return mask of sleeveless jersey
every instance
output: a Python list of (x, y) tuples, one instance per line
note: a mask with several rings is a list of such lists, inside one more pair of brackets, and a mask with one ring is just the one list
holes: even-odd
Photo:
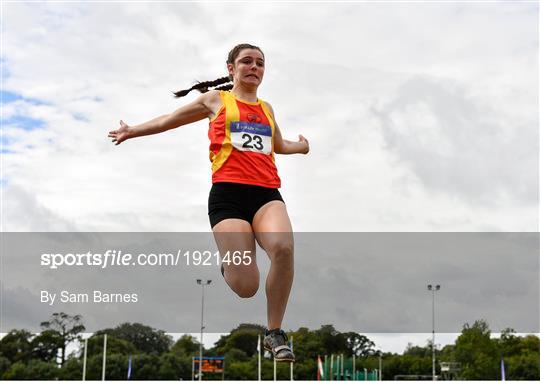
[(212, 183), (225, 182), (239, 183), (274, 188), (279, 188), (281, 184), (275, 164), (273, 143), (274, 145), (275, 123), (267, 106), (261, 99), (256, 102), (239, 101), (230, 91), (220, 91), (220, 95), (223, 105), (214, 118), (210, 120), (208, 134), (210, 141), (210, 159), (212, 163)]

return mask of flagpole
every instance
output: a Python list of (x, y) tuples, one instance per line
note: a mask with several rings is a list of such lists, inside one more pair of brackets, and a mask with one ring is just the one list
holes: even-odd
[(105, 379), (106, 363), (106, 354), (107, 338), (107, 334), (104, 335), (103, 354), (102, 373), (102, 381), (106, 380)]
[(131, 378), (131, 372), (132, 362), (132, 358), (130, 354), (128, 360), (128, 365), (127, 380), (130, 380)]
[(352, 368), (353, 366), (353, 375), (352, 380), (356, 380), (355, 373), (356, 369), (355, 364), (355, 355), (353, 352), (352, 366), (353, 364)]
[[(325, 377), (324, 376), (325, 370), (324, 372), (322, 361), (320, 357), (320, 355), (318, 355), (317, 360), (317, 380), (320, 380)], [(326, 365), (326, 355), (325, 357), (325, 367)]]
[[(291, 362), (290, 365), (290, 380), (293, 381), (293, 366), (294, 362)], [(293, 351), (293, 336), (291, 336), (290, 345), (292, 353)]]
[(84, 347), (84, 352), (83, 369), (83, 373), (82, 380), (85, 381), (86, 379), (86, 374), (87, 356), (87, 348), (88, 338), (85, 338)]
[(333, 380), (333, 359), (334, 355), (332, 354), (331, 353), (330, 368), (330, 380)]
[(274, 363), (273, 361), (274, 369), (274, 381), (276, 381), (276, 363), (275, 356), (273, 359)]
[(506, 380), (505, 377), (505, 370), (504, 359), (501, 358), (501, 381), (505, 381)]
[(258, 380), (261, 381), (261, 343), (261, 337), (259, 333), (258, 338), (257, 348), (258, 354)]
[[(328, 367), (327, 361), (328, 359), (327, 354), (325, 354), (324, 359), (324, 372), (326, 373), (328, 373)], [(328, 374), (327, 374), (326, 378), (327, 378), (328, 381)]]
[(345, 373), (343, 371), (343, 353), (341, 353), (341, 377), (344, 381), (345, 379)]

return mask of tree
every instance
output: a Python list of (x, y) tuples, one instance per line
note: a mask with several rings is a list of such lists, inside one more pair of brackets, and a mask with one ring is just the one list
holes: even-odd
[(499, 372), (500, 358), (497, 351), (496, 343), (490, 339), (491, 332), (487, 323), (485, 320), (478, 320), (471, 326), (466, 323), (463, 327), (462, 332), (456, 340), (455, 353), (456, 361), (461, 362), (462, 366), (460, 377), (464, 379), (495, 379), (499, 377)]
[(264, 328), (262, 326), (253, 324), (246, 324), (244, 323), (233, 329), (229, 335), (223, 336), (216, 342), (215, 349), (216, 353), (226, 355), (231, 349), (236, 349), (240, 350), (249, 357), (253, 356), (256, 352), (258, 336), (264, 332)]
[(0, 357), (0, 379), (2, 379), (2, 375), (8, 370), (11, 365), (11, 363), (8, 358), (1, 356)]
[(13, 380), (53, 380), (57, 378), (59, 374), (59, 369), (55, 363), (49, 363), (38, 360), (31, 360), (27, 363), (17, 362), (14, 364), (3, 374), (2, 379)]
[(52, 362), (56, 363), (57, 358), (58, 354), (58, 349), (62, 348), (63, 343), (63, 339), (59, 333), (53, 330), (45, 330), (33, 338), (30, 343), (33, 358), (39, 359), (45, 362)]
[(321, 347), (326, 350), (329, 354), (336, 354), (343, 353), (347, 351), (347, 344), (345, 336), (334, 328), (333, 325), (324, 325), (314, 333), (320, 338), (321, 343)]
[[(126, 340), (117, 338), (112, 335), (107, 335), (107, 354), (119, 354), (128, 356), (134, 354), (141, 353), (133, 344)], [(88, 338), (87, 343), (87, 355), (100, 355), (103, 353), (104, 335), (102, 334), (95, 334)], [(81, 343), (81, 347), (80, 352), (82, 358), (83, 355), (84, 343)]]
[(133, 344), (137, 350), (143, 353), (159, 355), (169, 350), (169, 349), (172, 344), (172, 337), (168, 335), (162, 330), (157, 330), (145, 325), (138, 323), (123, 323), (112, 329), (107, 329), (96, 332), (95, 335), (107, 334), (127, 341)]
[(509, 380), (540, 380), (540, 354), (538, 351), (535, 353), (525, 353), (518, 356), (514, 356), (509, 358), (510, 359), (505, 359), (507, 373), (506, 378)]
[(172, 353), (185, 356), (191, 356), (196, 354), (199, 350), (199, 343), (192, 335), (185, 334), (177, 340), (175, 344), (172, 346), (171, 351)]
[(7, 358), (11, 363), (15, 363), (19, 361), (28, 361), (31, 357), (31, 345), (30, 343), (32, 335), (29, 331), (13, 329), (0, 340), (0, 356)]
[[(58, 333), (61, 339), (60, 348), (62, 350), (61, 359), (61, 366), (63, 366), (67, 355), (65, 353), (67, 345), (72, 341), (81, 339), (80, 333), (86, 329), (82, 323), (82, 317), (79, 315), (72, 316), (63, 312), (59, 313), (54, 313), (48, 321), (45, 321), (40, 324), (42, 329), (54, 331)], [(48, 339), (51, 339), (50, 335)]]
[(431, 345), (431, 341), (428, 341), (428, 346), (426, 347), (418, 346), (414, 346), (409, 342), (404, 352), (404, 355), (414, 356), (421, 357), (431, 357), (432, 355)]
[(344, 334), (347, 351), (347, 354), (352, 355), (363, 357), (366, 357), (374, 354), (375, 350), (374, 349), (375, 343), (365, 336), (354, 332), (348, 332)]
[(508, 328), (501, 331), (501, 336), (498, 342), (502, 356), (506, 358), (514, 355), (518, 355), (520, 352), (520, 345), (521, 341), (519, 337), (514, 334), (516, 333), (512, 328)]
[(159, 361), (159, 375), (161, 379), (173, 380), (177, 380), (182, 379), (187, 380), (191, 379), (191, 368), (192, 364), (191, 360), (191, 356), (185, 356), (170, 352), (161, 355)]

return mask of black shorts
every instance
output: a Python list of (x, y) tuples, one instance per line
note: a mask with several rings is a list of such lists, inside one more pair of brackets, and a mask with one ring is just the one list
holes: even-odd
[(220, 182), (213, 184), (210, 193), (208, 203), (208, 214), (212, 228), (221, 221), (225, 219), (232, 218), (242, 219), (252, 224), (255, 214), (262, 206), (271, 201), (275, 200), (284, 201), (278, 189), (244, 184)]

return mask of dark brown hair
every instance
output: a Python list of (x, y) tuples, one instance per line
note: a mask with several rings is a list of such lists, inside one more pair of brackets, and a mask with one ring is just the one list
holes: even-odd
[[(213, 81), (198, 82), (189, 89), (178, 91), (173, 93), (176, 98), (182, 97), (186, 95), (193, 90), (197, 90), (202, 93), (205, 93), (210, 90), (209, 88), (213, 87), (213, 90), (230, 90), (234, 86), (230, 82), (234, 81), (231, 75), (219, 78)], [(260, 48), (256, 46), (249, 44), (244, 43), (237, 45), (229, 52), (226, 63), (235, 65), (234, 63), (240, 52), (244, 49), (255, 49), (260, 51), (264, 59), (264, 54)]]

